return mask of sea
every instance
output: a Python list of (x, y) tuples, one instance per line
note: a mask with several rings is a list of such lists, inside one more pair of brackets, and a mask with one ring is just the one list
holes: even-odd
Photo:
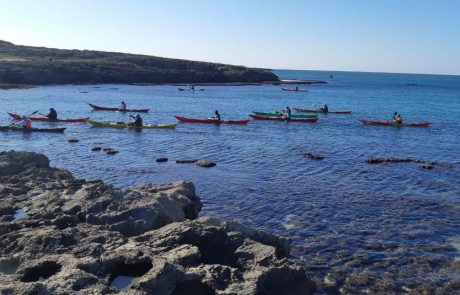
[[(290, 85), (230, 86), (206, 86), (204, 91), (178, 91), (177, 86), (95, 85), (62, 85), (13, 90), (0, 90), (0, 125), (9, 125), (11, 121), (7, 113), (29, 114), (36, 111), (44, 114), (53, 106), (62, 118), (86, 117), (101, 121), (126, 122), (130, 120), (129, 114), (125, 113), (92, 110), (87, 103), (103, 106), (118, 106), (123, 99), (130, 108), (150, 108), (150, 112), (142, 115), (145, 123), (177, 123), (174, 115), (196, 118), (208, 118), (218, 109), (223, 119), (249, 119), (252, 111), (266, 112), (291, 108), (316, 109), (327, 103), (330, 111), (352, 110), (349, 115), (319, 114), (317, 123), (252, 121), (247, 125), (220, 125), (178, 123), (175, 130), (160, 129), (130, 130), (92, 127), (84, 123), (80, 124), (33, 122), (34, 127), (67, 127), (63, 134), (0, 131), (0, 151), (15, 150), (33, 151), (46, 154), (51, 159), (51, 165), (69, 170), (78, 178), (99, 179), (120, 187), (127, 187), (144, 182), (163, 183), (184, 180), (193, 182), (204, 204), (201, 215), (213, 215), (225, 221), (230, 220), (291, 239), (291, 257), (306, 268), (308, 274), (318, 285), (317, 294), (400, 293), (455, 294), (460, 288), (460, 76), (322, 71), (275, 70), (280, 79), (323, 79), (327, 84), (298, 85), (309, 92), (283, 92), (280, 87), (295, 87)], [(359, 119), (390, 120), (395, 112), (399, 112), (406, 122), (432, 122), (427, 128), (362, 125)], [(413, 162), (370, 164), (365, 160), (372, 157), (396, 157), (437, 162), (433, 169), (423, 169)], [(175, 164), (177, 159), (204, 159), (218, 163), (214, 168), (203, 168), (193, 164)], [(119, 151), (115, 156), (90, 150), (94, 146), (111, 147)], [(326, 158), (319, 160), (303, 157), (304, 153), (320, 154)], [(167, 157), (170, 161), (160, 164), (154, 160), (159, 157)], [(68, 143), (68, 138), (79, 138), (79, 143)]]

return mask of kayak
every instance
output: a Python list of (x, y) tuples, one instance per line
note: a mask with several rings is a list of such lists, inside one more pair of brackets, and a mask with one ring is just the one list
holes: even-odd
[[(88, 119), (86, 118), (67, 119), (60, 119), (52, 120), (46, 117), (29, 117), (30, 120), (35, 121), (54, 122), (61, 122), (78, 123), (82, 123), (86, 121)], [(8, 113), (13, 119), (18, 120), (22, 120), (22, 116), (17, 114), (12, 113)]]
[(195, 119), (178, 116), (175, 116), (175, 118), (181, 122), (192, 123), (199, 123), (218, 124), (246, 124), (251, 120), (234, 120), (218, 121), (214, 119), (209, 119), (205, 118), (201, 119)]
[(176, 124), (155, 124), (157, 125), (152, 124), (148, 124), (141, 126), (131, 125), (124, 122), (101, 122), (97, 121), (87, 120), (87, 121), (91, 126), (96, 127), (100, 127), (119, 128), (123, 128), (144, 129), (163, 128), (170, 129), (174, 129), (176, 126)]
[(320, 110), (313, 110), (297, 108), (294, 108), (295, 111), (300, 112), (314, 113), (331, 114), (350, 114), (353, 112), (351, 111), (338, 111), (330, 112), (332, 111), (326, 112), (324, 112)]
[[(252, 112), (256, 115), (263, 116), (274, 117), (278, 116), (278, 117), (282, 116), (282, 114), (277, 112), (258, 112), (254, 111)], [(317, 115), (311, 114), (313, 115), (295, 114), (291, 114), (291, 118), (317, 118)]]
[(406, 123), (398, 123), (390, 121), (377, 121), (361, 120), (360, 118), (359, 122), (360, 121), (365, 125), (377, 125), (386, 126), (405, 127), (427, 127), (432, 123), (426, 122)]
[(13, 126), (0, 126), (0, 130), (16, 131), (27, 132), (47, 132), (62, 133), (67, 128), (25, 128)]
[(97, 106), (93, 104), (90, 104), (88, 103), (92, 109), (93, 108), (95, 110), (111, 111), (124, 112), (137, 112), (139, 113), (143, 112), (147, 112), (150, 110), (148, 109), (132, 109), (120, 110), (119, 108), (109, 107), (105, 107)]
[(281, 117), (271, 117), (255, 115), (249, 115), (253, 118), (257, 120), (265, 120), (278, 121), (297, 122), (308, 122), (313, 123), (319, 120), (317, 119), (319, 118), (295, 118), (285, 119)]
[(188, 91), (192, 92), (197, 91), (203, 91), (206, 90), (202, 88), (200, 89), (196, 89), (194, 90), (190, 89), (178, 88), (179, 91)]
[(288, 88), (281, 88), (282, 91), (287, 91), (302, 92), (307, 92), (310, 90), (306, 89), (302, 89)]

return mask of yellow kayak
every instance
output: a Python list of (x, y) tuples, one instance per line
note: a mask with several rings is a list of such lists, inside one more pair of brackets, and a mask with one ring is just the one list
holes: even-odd
[(127, 123), (121, 122), (101, 122), (97, 121), (87, 120), (87, 123), (94, 127), (98, 127), (119, 128), (125, 128), (142, 129), (146, 128), (148, 129), (159, 128), (174, 129), (176, 126), (176, 124), (148, 124), (141, 126), (132, 125)]

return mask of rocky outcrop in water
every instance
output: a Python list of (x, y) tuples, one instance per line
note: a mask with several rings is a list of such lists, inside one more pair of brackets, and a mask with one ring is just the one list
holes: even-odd
[(428, 169), (433, 169), (435, 165), (436, 166), (452, 167), (452, 165), (444, 163), (440, 163), (432, 161), (419, 160), (410, 158), (385, 157), (381, 158), (368, 158), (366, 162), (370, 164), (378, 164), (395, 163), (410, 162), (417, 163), (417, 166), (421, 168)]
[(112, 294), (121, 291), (130, 294), (312, 294), (315, 286), (305, 277), (305, 270), (289, 261), (289, 241), (233, 222), (223, 223), (214, 218), (206, 217), (197, 218), (202, 205), (192, 183), (182, 182), (156, 186), (150, 184), (140, 185), (127, 189), (121, 189), (105, 184), (99, 180), (87, 181), (75, 178), (67, 171), (49, 167), (48, 159), (44, 155), (12, 151), (0, 153), (0, 294)]

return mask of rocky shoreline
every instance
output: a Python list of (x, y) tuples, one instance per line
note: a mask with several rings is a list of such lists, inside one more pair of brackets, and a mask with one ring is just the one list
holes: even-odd
[(198, 217), (202, 204), (192, 183), (182, 182), (156, 186), (151, 184), (140, 185), (125, 189), (120, 189), (97, 180), (88, 181), (75, 178), (67, 171), (50, 167), (48, 158), (40, 154), (10, 151), (0, 153), (0, 256), (0, 294), (113, 294), (122, 291), (127, 294), (312, 294), (316, 287), (307, 277), (304, 269), (289, 260), (289, 240), (246, 227), (235, 222), (222, 222), (212, 217)]

